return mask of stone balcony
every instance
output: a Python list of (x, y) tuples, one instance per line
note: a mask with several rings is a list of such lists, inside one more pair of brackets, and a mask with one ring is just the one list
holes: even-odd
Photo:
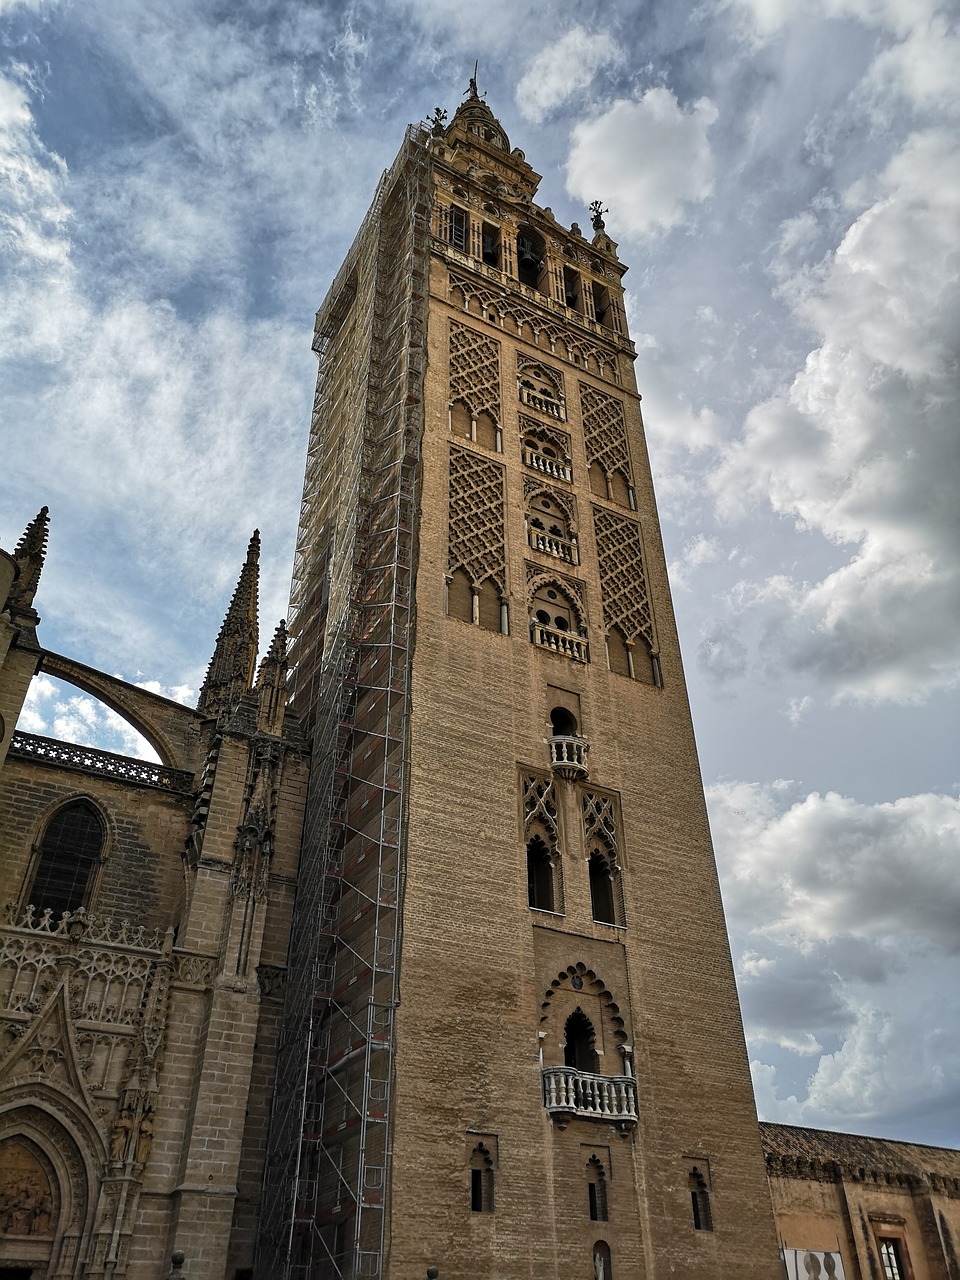
[(559, 421), (566, 421), (566, 413), (564, 404), (557, 400), (543, 395), (527, 387), (521, 386), (519, 390), (519, 397), (522, 404)]
[(531, 548), (539, 553), (551, 556), (561, 560), (570, 565), (577, 565), (579, 561), (577, 546), (575, 541), (562, 538), (539, 529), (531, 528), (528, 531), (528, 541)]
[(588, 762), (589, 744), (586, 739), (573, 735), (562, 736), (558, 734), (549, 740), (551, 768), (562, 777), (572, 780), (585, 779), (588, 774)]
[(535, 621), (531, 624), (531, 639), (534, 644), (579, 662), (585, 663), (589, 661), (587, 640), (568, 631), (560, 630)]
[(554, 480), (560, 480), (568, 483), (572, 483), (572, 469), (569, 463), (527, 447), (523, 448), (523, 461), (526, 466)]
[(636, 1123), (638, 1116), (636, 1082), (632, 1076), (612, 1076), (588, 1073), (566, 1067), (547, 1067), (542, 1069), (543, 1102), (548, 1112), (560, 1122), (575, 1116), (617, 1124)]

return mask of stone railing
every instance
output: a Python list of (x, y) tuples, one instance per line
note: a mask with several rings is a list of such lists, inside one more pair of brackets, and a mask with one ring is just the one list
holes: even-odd
[(632, 1076), (611, 1076), (588, 1073), (565, 1067), (543, 1068), (542, 1074), (544, 1107), (552, 1114), (559, 1117), (571, 1115), (615, 1123), (636, 1122), (638, 1117), (636, 1083)]
[(566, 421), (565, 406), (558, 400), (538, 394), (537, 392), (527, 387), (521, 386), (519, 390), (520, 401), (525, 405), (560, 421)]
[(572, 468), (568, 463), (524, 446), (523, 453), (523, 461), (526, 466), (540, 473), (553, 479), (558, 479), (569, 483), (572, 482)]
[(588, 764), (589, 742), (578, 736), (570, 735), (568, 736), (554, 736), (549, 741), (551, 768), (565, 778), (585, 778), (588, 773)]
[(164, 931), (160, 929), (149, 929), (126, 920), (100, 918), (93, 914), (88, 914), (84, 908), (55, 917), (49, 908), (40, 912), (31, 904), (8, 903), (3, 906), (0, 916), (0, 925), (30, 934), (83, 942), (88, 945), (94, 943), (151, 951), (159, 951), (164, 939)]
[(188, 791), (193, 787), (193, 777), (191, 773), (77, 744), (37, 736), (21, 732), (14, 732), (8, 754), (22, 758), (28, 758), (118, 780), (131, 782), (137, 785), (181, 792)]
[(579, 563), (576, 542), (558, 537), (541, 530), (530, 528), (528, 532), (528, 540), (531, 548), (543, 554), (549, 555), (562, 560), (569, 564), (574, 565)]
[(543, 647), (579, 662), (587, 663), (589, 661), (587, 641), (571, 632), (559, 630), (535, 621), (531, 625), (531, 640), (536, 646)]

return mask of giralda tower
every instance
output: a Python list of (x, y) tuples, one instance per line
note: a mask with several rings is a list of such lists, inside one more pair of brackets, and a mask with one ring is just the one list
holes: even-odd
[(450, 123), (410, 128), (317, 317), (315, 347), (320, 365), (306, 473), (292, 604), (293, 700), (314, 749), (262, 1224), (260, 1274), (297, 1280), (344, 1277), (537, 1278), (774, 1280), (780, 1271), (742, 1030), (667, 579), (621, 290), (624, 268), (596, 205), (591, 239), (535, 204), (538, 176), (472, 87)]

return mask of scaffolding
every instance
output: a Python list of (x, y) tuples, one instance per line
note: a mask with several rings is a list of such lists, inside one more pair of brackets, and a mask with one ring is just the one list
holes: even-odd
[(388, 1235), (395, 1029), (403, 901), (417, 503), (426, 345), (430, 193), (429, 139), (423, 127), (411, 127), (391, 169), (384, 175), (362, 227), (318, 314), (314, 345), (320, 362), (306, 470), (291, 600), (292, 699), (313, 749), (260, 1228), (257, 1275), (272, 1280), (350, 1279), (383, 1276)]

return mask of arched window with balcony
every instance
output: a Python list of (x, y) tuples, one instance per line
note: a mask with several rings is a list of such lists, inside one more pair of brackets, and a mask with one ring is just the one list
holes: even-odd
[(579, 564), (578, 538), (574, 527), (574, 510), (572, 501), (568, 495), (545, 488), (537, 488), (535, 482), (528, 482), (526, 498), (526, 523), (528, 543), (532, 550), (571, 565)]
[(520, 424), (522, 436), (522, 457), (525, 466), (550, 479), (571, 483), (573, 479), (569, 438), (566, 434), (521, 415)]
[(63, 915), (91, 905), (106, 842), (107, 828), (104, 818), (92, 801), (81, 797), (59, 808), (48, 821), (39, 845), (32, 881), (25, 898), (38, 915), (49, 909), (54, 920)]
[(580, 604), (571, 592), (553, 578), (534, 581), (530, 607), (530, 636), (533, 644), (577, 661), (584, 662), (589, 661), (585, 622)]
[(521, 403), (533, 410), (562, 422), (566, 420), (566, 408), (562, 374), (523, 355), (518, 355), (518, 396)]

